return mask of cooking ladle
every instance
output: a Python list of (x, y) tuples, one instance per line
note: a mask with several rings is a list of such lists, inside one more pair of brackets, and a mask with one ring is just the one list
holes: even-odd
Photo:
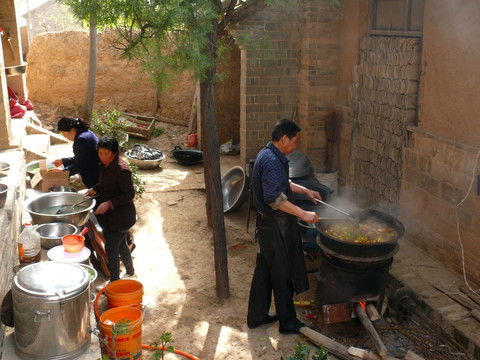
[(83, 203), (98, 197), (98, 195), (96, 195), (92, 197), (87, 197), (87, 198), (79, 202), (72, 205), (65, 205), (59, 208), (56, 212), (56, 214), (68, 214), (73, 212), (75, 207)]
[(350, 218), (349, 221), (351, 221), (354, 225), (358, 226), (358, 220), (353, 215), (335, 207), (319, 199), (314, 199), (318, 202), (343, 214), (349, 217)]

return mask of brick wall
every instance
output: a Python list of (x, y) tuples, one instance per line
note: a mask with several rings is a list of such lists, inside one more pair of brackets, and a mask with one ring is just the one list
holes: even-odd
[(217, 73), (222, 76), (217, 85), (217, 123), (219, 142), (220, 145), (232, 139), (234, 144), (238, 144), (240, 140), (240, 50), (229, 35), (221, 40), (231, 42), (230, 48), (228, 53), (224, 55), (222, 60), (217, 60)]
[(326, 161), (326, 138), (324, 120), (334, 100), (337, 90), (336, 75), (337, 65), (337, 25), (333, 14), (332, 1), (303, 1), (300, 10), (299, 25), (298, 76), (298, 121), (302, 128), (300, 149), (308, 154), (314, 168), (325, 165)]
[[(461, 248), (463, 247), (467, 279), (478, 288), (480, 284), (480, 210), (480, 202), (477, 193), (477, 176), (478, 172), (477, 157), (480, 152), (479, 148), (465, 144), (412, 127), (408, 148), (404, 149), (402, 188), (399, 206), (399, 218), (406, 228), (406, 238), (456, 272), (462, 274), (462, 259)], [(462, 247), (457, 234), (457, 221), (457, 210)], [(471, 191), (462, 204), (456, 207), (466, 196), (471, 185)]]
[(297, 84), (297, 51), (296, 46), (298, 41), (297, 20), (297, 11), (287, 11), (273, 7), (266, 7), (237, 24), (233, 32), (238, 44), (241, 48), (240, 111), (240, 127), (241, 161), (245, 164), (249, 159), (254, 158), (259, 150), (271, 137), (272, 126), (280, 119), (285, 118), (291, 119), (296, 104)]
[(326, 115), (336, 93), (335, 77), (336, 65), (336, 26), (332, 19), (331, 2), (327, 0), (302, 2), (298, 8), (288, 10), (276, 7), (268, 7), (258, 6), (254, 9), (249, 8), (246, 16), (235, 25), (232, 32), (241, 49), (240, 108), (240, 132), (241, 160), (244, 164), (250, 159), (255, 157), (260, 148), (270, 140), (272, 128), (277, 121), (283, 118), (294, 119), (302, 129), (298, 148), (307, 153), (314, 165), (324, 165), (326, 160), (325, 151), (326, 140), (324, 130), (323, 117)]

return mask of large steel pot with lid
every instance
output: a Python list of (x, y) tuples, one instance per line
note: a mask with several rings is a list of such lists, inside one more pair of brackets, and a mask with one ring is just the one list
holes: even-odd
[(54, 262), (40, 262), (23, 267), (15, 276), (12, 283), (13, 306), (15, 333), (15, 351), (24, 360), (47, 359), (64, 360), (76, 358), (90, 346), (90, 281), (89, 274), (80, 265), (68, 263)]

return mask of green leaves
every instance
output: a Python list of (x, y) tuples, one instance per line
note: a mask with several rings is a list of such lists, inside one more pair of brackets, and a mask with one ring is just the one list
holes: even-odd
[[(287, 360), (310, 360), (310, 355), (311, 349), (305, 344), (298, 342), (295, 348), (295, 353), (293, 356), (289, 356)], [(315, 352), (312, 356), (311, 360), (327, 360), (328, 351), (323, 344), (320, 348), (314, 347), (313, 348)], [(280, 360), (285, 360), (282, 356)]]

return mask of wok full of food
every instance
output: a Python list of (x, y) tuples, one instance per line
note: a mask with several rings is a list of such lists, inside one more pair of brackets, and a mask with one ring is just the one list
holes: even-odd
[(340, 240), (350, 242), (362, 244), (371, 244), (391, 241), (396, 239), (397, 233), (394, 229), (379, 221), (371, 220), (364, 220), (357, 223), (347, 221), (334, 223), (328, 225), (324, 227), (324, 233), (329, 236)]
[(375, 210), (370, 209), (361, 212), (355, 220), (349, 219), (338, 219), (330, 221), (319, 221), (315, 226), (320, 235), (318, 241), (320, 247), (323, 251), (336, 256), (342, 256), (356, 258), (378, 258), (390, 256), (398, 250), (398, 240), (404, 235), (404, 229), (403, 225), (399, 220), (388, 214)]

